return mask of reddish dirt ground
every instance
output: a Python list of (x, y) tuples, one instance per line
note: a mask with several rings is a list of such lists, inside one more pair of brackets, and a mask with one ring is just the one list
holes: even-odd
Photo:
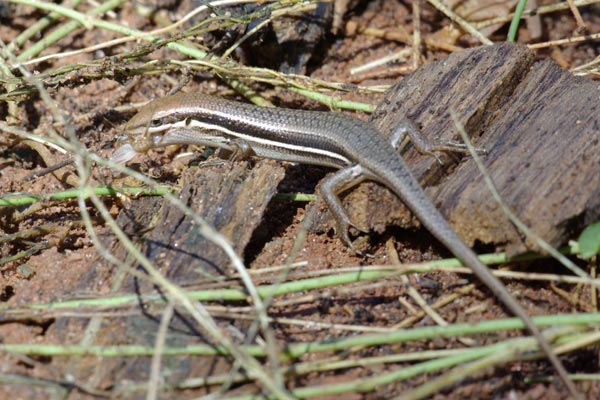
[[(101, 296), (111, 293), (112, 277), (97, 278), (92, 287), (83, 288), (77, 285), (83, 275), (103, 263), (84, 227), (75, 201), (58, 203), (44, 202), (39, 209), (0, 207), (0, 258), (0, 300), (14, 310), (27, 305)], [(279, 343), (315, 341), (353, 335), (353, 329), (360, 332), (396, 326), (419, 310), (408, 295), (405, 283), (399, 276), (387, 280), (341, 286), (277, 298), (270, 315), (308, 323), (274, 324), (274, 334)], [(353, 35), (343, 29), (335, 36), (329, 34), (315, 52), (322, 53), (307, 65), (310, 78), (368, 86), (388, 85), (398, 81), (413, 68), (411, 61), (387, 64), (354, 76), (351, 69), (408, 47), (405, 43), (360, 33), (360, 28), (412, 31), (413, 16), (410, 2), (375, 1), (363, 2), (346, 14), (344, 21), (359, 32)], [(132, 78), (124, 76), (78, 79), (76, 72), (68, 76), (68, 83), (48, 87), (48, 92), (66, 115), (70, 116), (80, 141), (89, 149), (107, 157), (113, 152), (117, 128), (134, 113), (129, 105), (165, 95), (183, 76), (182, 70)], [(102, 368), (103, 357), (28, 356), (0, 352), (0, 398), (55, 398), (144, 397), (144, 390), (125, 395), (118, 391), (127, 383), (145, 383), (134, 376), (102, 374), (102, 378), (81, 381), (87, 369)], [(407, 263), (435, 259), (447, 254), (428, 233), (417, 229), (396, 230), (371, 237), (371, 258), (359, 257), (331, 234), (310, 234), (296, 258), (307, 264), (294, 272), (299, 279), (317, 271), (339, 269), (351, 266), (389, 264), (392, 255), (384, 243), (392, 236), (401, 262)], [(486, 369), (436, 394), (433, 398), (563, 398), (567, 392), (558, 382), (523, 383), (523, 378), (553, 375), (546, 360), (511, 363), (494, 369)], [(90, 320), (89, 310), (75, 310), (71, 314), (39, 311), (5, 315), (0, 324), (0, 344), (87, 344), (83, 336)], [(26, 179), (32, 172), (48, 167), (38, 152), (4, 132), (0, 137), (0, 193), (53, 193), (71, 188), (70, 184), (50, 174), (31, 180)], [(269, 206), (262, 229), (270, 233), (267, 240), (251, 242), (245, 260), (251, 270), (284, 264), (294, 244), (305, 209), (305, 202), (277, 201)], [(575, 307), (549, 284), (513, 280), (504, 282), (531, 315), (593, 310), (589, 291), (578, 293), (574, 285), (559, 288), (574, 297), (580, 296)], [(509, 317), (486, 289), (478, 285), (437, 311), (447, 323), (471, 322)], [(286, 381), (289, 388), (349, 382), (399, 369), (411, 363), (379, 364), (299, 375)], [(454, 338), (418, 341), (375, 347), (346, 354), (327, 353), (302, 357), (303, 363), (334, 355), (352, 359), (438, 349), (462, 348), (469, 339)], [(429, 304), (446, 297), (475, 281), (472, 277), (443, 272), (410, 275), (408, 279)], [(43, 132), (50, 124), (49, 111), (36, 94), (17, 105), (16, 120), (10, 118), (7, 103), (0, 102), (1, 119), (30, 131)], [(535, 39), (530, 26), (523, 24), (519, 31), (519, 41), (543, 41), (577, 36), (575, 20), (569, 10), (541, 15), (542, 38)], [(574, 45), (558, 46), (537, 50), (538, 58), (550, 57), (566, 69), (589, 62), (600, 54), (598, 39)], [(162, 150), (143, 157), (138, 168), (162, 182), (175, 185), (186, 160), (174, 160)], [(24, 6), (15, 6), (0, 23), (0, 38), (7, 44), (44, 14)], [(109, 31), (80, 29), (43, 52), (49, 54), (79, 49), (118, 37)], [(136, 47), (136, 41), (111, 48), (42, 62), (27, 68), (44, 73), (75, 62), (89, 62)], [(325, 396), (319, 398), (389, 398), (426, 382), (434, 375), (420, 375), (411, 379), (381, 386), (364, 394)], [(289, 171), (282, 192), (311, 192), (326, 170), (310, 167)], [(422, 37), (444, 39), (449, 20), (429, 5), (422, 5), (421, 26)], [(288, 91), (257, 83), (253, 88), (273, 97), (277, 106), (325, 109)], [(568, 370), (598, 373), (598, 352), (591, 348), (567, 355), (563, 360)], [(109, 18), (146, 31), (156, 28), (156, 21), (143, 17), (128, 3)], [(191, 86), (218, 95), (229, 95), (233, 93), (213, 72), (196, 75)], [(383, 93), (353, 90), (335, 95), (346, 100), (377, 104)], [(600, 4), (581, 9), (590, 34), (600, 32)], [(419, 65), (444, 58), (449, 52), (425, 45)], [(97, 167), (90, 178), (98, 185), (116, 182), (117, 174)], [(600, 385), (591, 381), (578, 383), (578, 388), (589, 398), (600, 397)], [(207, 393), (204, 389), (171, 391), (162, 398), (192, 398)], [(477, 344), (493, 343), (514, 334), (500, 332), (475, 337)], [(106, 200), (113, 216), (137, 199)], [(92, 344), (126, 344), (124, 337), (91, 338)], [(89, 206), (99, 236), (109, 232), (98, 214)], [(174, 52), (164, 48), (150, 54), (146, 60), (175, 57)], [(464, 34), (453, 45), (466, 48), (479, 44)], [(527, 267), (542, 271), (557, 268), (551, 261), (542, 261)], [(224, 304), (244, 315), (251, 315), (245, 303)], [(489, 37), (494, 41), (502, 41), (507, 32), (507, 23)], [(239, 386), (228, 394), (255, 393), (254, 385)], [(411, 327), (434, 324), (429, 317), (415, 319)], [(326, 329), (309, 325), (310, 320), (324, 325), (341, 324), (344, 328)], [(9, 262), (7, 258), (29, 250), (31, 254)], [(83, 70), (87, 73), (112, 70), (95, 66)], [(31, 235), (9, 240), (10, 236), (30, 230)], [(67, 156), (52, 152), (58, 162)], [(133, 309), (123, 309), (115, 313), (135, 313)], [(275, 278), (272, 274), (262, 278), (266, 283)], [(60, 325), (69, 319), (68, 330)], [(2, 82), (5, 92), (10, 83)], [(366, 120), (366, 115), (352, 114)]]

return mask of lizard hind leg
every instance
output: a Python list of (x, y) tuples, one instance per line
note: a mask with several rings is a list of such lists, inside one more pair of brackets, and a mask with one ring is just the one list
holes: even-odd
[[(396, 150), (400, 150), (405, 144), (406, 137), (409, 137), (411, 142), (419, 153), (434, 157), (438, 163), (443, 164), (437, 153), (441, 152), (456, 153), (468, 153), (469, 151), (465, 144), (452, 140), (433, 141), (423, 135), (418, 127), (411, 121), (407, 119), (403, 119), (398, 124), (391, 137), (391, 144)], [(475, 149), (480, 153), (486, 153), (485, 149)]]
[(349, 247), (354, 249), (353, 243), (350, 239), (348, 231), (350, 227), (352, 227), (363, 233), (367, 233), (368, 229), (360, 227), (353, 223), (344, 208), (338, 196), (338, 194), (354, 186), (370, 177), (368, 173), (359, 165), (353, 165), (339, 170), (334, 174), (326, 178), (322, 183), (319, 190), (319, 199), (323, 199), (327, 204), (336, 224), (336, 233), (343, 242)]

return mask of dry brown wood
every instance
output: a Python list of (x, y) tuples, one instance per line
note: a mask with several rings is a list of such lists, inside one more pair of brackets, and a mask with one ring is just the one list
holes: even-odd
[[(131, 207), (121, 212), (116, 221), (134, 241), (142, 244), (142, 252), (172, 282), (188, 288), (211, 287), (242, 287), (236, 280), (225, 281), (234, 271), (228, 258), (220, 248), (200, 235), (195, 223), (167, 200), (155, 198), (140, 198), (131, 203)], [(226, 163), (212, 167), (187, 169), (183, 174), (179, 198), (197, 214), (229, 240), (238, 254), (242, 254), (254, 231), (261, 222), (265, 209), (276, 192), (277, 187), (284, 175), (284, 169), (273, 162), (260, 162), (253, 168), (249, 168), (247, 162)], [(110, 323), (100, 327), (96, 337), (105, 338), (110, 343), (132, 340), (141, 345), (154, 346), (163, 306), (156, 308), (151, 304), (145, 304), (143, 313), (136, 312), (132, 315), (115, 316)], [(131, 357), (126, 359), (104, 359), (103, 368), (96, 368), (92, 365), (84, 366), (87, 360), (82, 360), (82, 379), (103, 386), (102, 382), (120, 381), (120, 377), (142, 380), (148, 379), (150, 364), (147, 357)], [(170, 376), (193, 377), (216, 375), (229, 371), (231, 366), (227, 359), (222, 357), (206, 357), (200, 362), (169, 362), (162, 367)], [(167, 339), (169, 345), (181, 345), (198, 343), (199, 338), (204, 338), (203, 332), (197, 330), (197, 324), (175, 311)], [(103, 281), (110, 281), (109, 275), (114, 273), (114, 266), (98, 265), (81, 279), (75, 291), (83, 292)], [(160, 293), (159, 289), (146, 281), (131, 276), (121, 290), (128, 293)], [(122, 260), (128, 259), (126, 250), (111, 236), (106, 238), (111, 244), (111, 254)], [(237, 320), (231, 323), (228, 329), (234, 335), (244, 335), (250, 322)], [(58, 334), (71, 330), (74, 326), (67, 323), (58, 328)], [(75, 325), (81, 322), (72, 320)], [(234, 341), (242, 340), (236, 336)]]
[[(424, 136), (433, 139), (458, 139), (458, 134), (449, 115), (450, 108), (455, 111), (478, 147), (488, 150), (483, 161), (505, 201), (532, 230), (556, 247), (562, 244), (586, 224), (598, 218), (600, 213), (600, 100), (597, 83), (570, 75), (551, 61), (534, 62), (534, 55), (523, 46), (506, 43), (487, 47), (482, 47), (459, 53), (420, 69), (392, 88), (373, 116), (373, 123), (387, 135), (401, 118), (408, 117), (422, 126)], [(509, 252), (519, 252), (525, 249), (520, 236), (495, 203), (472, 159), (465, 156), (456, 168), (448, 168), (450, 164), (440, 166), (431, 158), (420, 156), (412, 148), (404, 156), (410, 167), (428, 191), (433, 201), (467, 242), (505, 243)], [(370, 225), (383, 224), (391, 220), (387, 217), (384, 221), (369, 221)], [(370, 209), (382, 207), (380, 201), (375, 208), (372, 200)]]
[[(183, 186), (179, 194), (180, 198), (199, 216), (223, 235), (231, 242), (237, 254), (243, 255), (245, 248), (255, 229), (261, 222), (265, 209), (277, 191), (277, 186), (283, 177), (283, 168), (274, 163), (258, 163), (255, 168), (248, 168), (248, 162), (238, 163), (223, 162), (224, 164), (210, 168), (188, 169), (183, 174)], [(160, 268), (164, 266), (166, 275), (175, 283), (188, 283), (202, 279), (212, 274), (219, 278), (232, 272), (229, 261), (224, 252), (201, 235), (194, 222), (178, 209), (167, 202), (163, 207), (155, 227), (145, 236), (146, 254), (153, 263)]]

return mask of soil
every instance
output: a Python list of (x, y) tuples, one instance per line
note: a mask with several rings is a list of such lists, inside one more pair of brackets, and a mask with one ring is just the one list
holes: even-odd
[[(35, 310), (28, 306), (154, 290), (151, 284), (136, 285), (141, 269), (122, 270), (104, 260), (98, 243), (124, 258), (104, 218), (89, 200), (87, 204), (96, 237), (86, 232), (76, 200), (60, 202), (42, 201), (35, 206), (0, 207), (0, 344), (116, 345), (138, 343), (153, 347), (164, 305), (131, 303), (124, 307), (87, 307)], [(309, 290), (274, 298), (268, 316), (280, 319), (271, 327), (275, 340), (283, 349), (287, 344), (330, 340), (397, 327), (408, 328), (436, 325), (430, 316), (421, 316), (419, 305), (409, 296), (409, 282), (430, 305), (456, 295), (454, 300), (435, 310), (448, 323), (474, 323), (511, 316), (474, 277), (439, 270), (400, 277)], [(180, 68), (157, 72), (139, 60), (120, 68), (109, 61), (93, 63), (101, 58), (141, 47), (135, 41), (96, 51), (46, 60), (26, 68), (43, 74), (74, 63), (90, 63), (84, 68), (66, 75), (46, 89), (63, 114), (69, 117), (74, 134), (86, 148), (108, 159), (114, 150), (119, 127), (134, 114), (136, 104), (164, 96), (190, 73)], [(410, 47), (404, 42), (360, 33), (363, 28), (412, 32), (414, 19), (411, 2), (377, 0), (350, 5), (338, 34), (325, 31), (311, 58), (298, 68), (313, 79), (347, 83), (346, 90), (333, 93), (336, 98), (376, 105), (384, 98), (384, 92), (358, 88), (395, 84), (415, 68), (411, 61), (393, 62), (359, 74), (350, 74), (353, 68)], [(47, 355), (0, 352), (0, 398), (61, 398), (74, 399), (146, 397), (151, 358)], [(351, 251), (327, 225), (319, 232), (309, 232), (294, 260), (305, 262), (286, 278), (289, 282), (355, 266), (389, 265), (397, 256), (402, 264), (441, 259), (449, 253), (411, 219), (404, 228), (381, 229), (367, 237), (368, 257)], [(225, 183), (260, 197), (253, 214), (238, 225), (225, 227), (238, 239), (233, 245), (251, 272), (285, 264), (294, 247), (307, 211), (306, 203), (279, 199), (246, 185), (252, 162), (244, 161), (235, 166), (238, 175)], [(433, 394), (433, 398), (565, 398), (568, 394), (562, 384), (538, 378), (554, 375), (547, 360), (517, 361), (481, 370)], [(52, 148), (49, 158), (4, 131), (0, 137), (0, 191), (3, 195), (56, 193), (72, 188), (73, 165), (29, 180), (30, 175), (68, 157)], [(503, 281), (531, 316), (595, 311), (594, 292), (572, 285), (510, 279)], [(466, 338), (423, 339), (340, 352), (313, 353), (299, 358), (303, 362), (334, 358), (349, 360), (430, 350), (466, 348), (470, 340), (479, 346), (519, 335), (513, 331), (500, 331)], [(129, 165), (166, 185), (181, 188), (198, 177), (187, 177), (189, 165), (197, 164), (197, 155), (180, 155), (185, 149), (160, 149), (138, 157)], [(347, 383), (412, 366), (409, 360), (287, 375), (285, 383), (288, 389)], [(54, 128), (64, 135), (69, 134), (38, 94), (24, 94), (12, 115), (7, 102), (0, 102), (0, 116), (12, 125), (41, 134)], [(172, 383), (199, 376), (216, 376), (231, 372), (231, 359), (182, 355), (164, 360), (163, 382)], [(268, 170), (280, 192), (312, 193), (329, 169), (269, 162), (254, 167)], [(575, 19), (567, 10), (540, 15), (542, 38), (535, 38), (530, 26), (522, 23), (518, 35), (523, 44), (577, 36)], [(137, 217), (149, 223), (161, 207), (154, 198), (121, 196), (103, 199), (110, 214), (125, 226)], [(225, 335), (232, 337), (247, 330), (254, 315), (245, 300), (206, 303)], [(600, 56), (598, 40), (535, 50), (537, 59), (552, 59), (567, 70)], [(141, 15), (133, 2), (127, 2), (107, 19), (146, 31), (158, 28), (159, 17), (180, 18), (191, 5), (164, 2), (171, 12), (156, 11), (154, 19)], [(0, 5), (0, 39), (7, 44), (46, 13), (29, 7)], [(450, 21), (428, 4), (421, 4), (421, 34), (465, 49), (480, 44), (465, 34), (454, 40), (447, 32)], [(243, 287), (231, 270), (222, 274), (223, 282), (198, 273), (191, 261), (189, 271), (171, 276), (165, 263), (161, 271), (176, 283), (192, 290)], [(251, 379), (243, 383), (185, 388), (163, 388), (159, 398), (194, 398), (223, 389), (226, 395), (260, 394), (261, 385)], [(324, 110), (328, 108), (291, 91), (247, 78), (244, 82), (280, 107)], [(120, 36), (106, 30), (81, 28), (44, 51), (43, 55), (82, 49)], [(313, 396), (319, 398), (386, 398), (396, 396), (433, 379), (437, 372), (380, 385), (364, 393)], [(218, 96), (241, 99), (213, 70), (195, 73), (188, 87)], [(586, 348), (567, 353), (562, 359), (569, 372), (597, 374), (599, 362), (596, 349)], [(105, 167), (93, 166), (90, 181), (95, 185), (137, 185)], [(565, 273), (556, 262), (547, 260), (509, 265), (516, 270)], [(590, 34), (600, 32), (600, 4), (580, 8)], [(439, 47), (423, 45), (419, 66), (449, 56)], [(593, 380), (577, 382), (577, 387), (588, 398), (600, 397), (600, 384)], [(143, 60), (186, 59), (166, 47), (149, 53)], [(170, 337), (179, 344), (191, 342), (183, 317)], [(128, 233), (135, 240), (149, 240), (145, 226), (130, 225)], [(280, 279), (276, 271), (254, 276), (256, 284), (272, 283)], [(493, 42), (504, 40), (508, 27), (508, 23), (489, 35)], [(209, 171), (229, 174), (230, 167), (219, 165)], [(244, 62), (251, 48), (233, 54)], [(474, 248), (479, 252), (496, 250), (494, 244)], [(366, 114), (343, 111), (367, 121)], [(177, 234), (160, 225), (173, 241)], [(6, 92), (12, 81), (2, 81)], [(210, 221), (218, 226), (220, 214)], [(262, 359), (267, 372), (271, 365)]]

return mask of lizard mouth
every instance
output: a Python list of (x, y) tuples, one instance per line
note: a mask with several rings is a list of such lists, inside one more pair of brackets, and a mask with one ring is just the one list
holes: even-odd
[(163, 136), (163, 132), (157, 132), (149, 134), (143, 135), (138, 135), (133, 138), (127, 135), (122, 135), (126, 142), (116, 149), (110, 157), (110, 161), (120, 164), (125, 164), (138, 154), (144, 153), (150, 149), (156, 147), (163, 146), (166, 144), (162, 143)]
[(140, 153), (144, 153), (153, 148), (179, 144), (191, 144), (214, 147), (219, 147), (230, 149), (232, 140), (227, 133), (232, 133), (218, 126), (187, 119), (186, 120), (170, 124), (166, 124), (156, 127), (146, 127), (128, 130), (127, 133), (121, 136), (125, 139), (125, 143), (115, 150), (110, 158), (114, 163), (124, 164)]
[(129, 143), (125, 143), (114, 151), (110, 158), (110, 161), (119, 164), (124, 164), (131, 160), (134, 156), (138, 154), (138, 152), (134, 150), (133, 146)]

